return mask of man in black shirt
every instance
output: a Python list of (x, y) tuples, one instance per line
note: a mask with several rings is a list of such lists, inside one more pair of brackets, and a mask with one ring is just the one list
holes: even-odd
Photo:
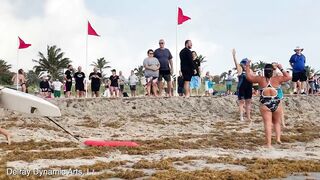
[(195, 65), (193, 61), (191, 49), (192, 48), (192, 44), (191, 40), (186, 40), (185, 43), (185, 48), (181, 50), (179, 56), (180, 56), (181, 66), (181, 70), (184, 80), (184, 87), (185, 95), (186, 97), (190, 97), (190, 81), (193, 75), (194, 75), (197, 73)]
[(97, 96), (95, 97), (99, 97), (99, 93), (100, 89), (101, 81), (102, 76), (101, 73), (97, 72), (97, 68), (96, 67), (94, 68), (92, 73), (90, 73), (89, 78), (91, 81), (91, 85), (92, 97)]
[(66, 88), (66, 92), (65, 97), (67, 97), (67, 98), (71, 96), (72, 80), (72, 73), (73, 69), (72, 65), (69, 64), (67, 68), (69, 69), (67, 70), (66, 70), (65, 74), (64, 79), (66, 83), (65, 84)]
[(119, 97), (119, 77), (120, 76), (116, 75), (116, 70), (114, 69), (110, 72), (112, 72), (112, 74), (109, 79), (110, 83), (109, 82), (110, 86), (110, 91), (111, 97)]
[(85, 73), (82, 72), (82, 69), (80, 65), (78, 68), (78, 70), (74, 75), (75, 80), (76, 84), (75, 85), (78, 98), (79, 97), (83, 97), (85, 93), (84, 82), (85, 77)]
[(40, 90), (41, 90), (40, 94), (44, 97), (48, 97), (50, 86), (49, 81), (48, 83), (48, 78), (47, 76), (43, 76), (42, 78), (41, 76), (40, 86)]

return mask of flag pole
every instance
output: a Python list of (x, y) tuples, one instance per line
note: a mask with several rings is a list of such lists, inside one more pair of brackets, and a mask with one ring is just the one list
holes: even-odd
[[(85, 67), (86, 65), (86, 71), (85, 69), (86, 73), (85, 83), (86, 91), (86, 99), (88, 96), (88, 66), (87, 68), (88, 64), (88, 31), (87, 29), (86, 38), (86, 62)], [(87, 23), (89, 22), (88, 20)], [(88, 24), (87, 25), (88, 27)]]
[(19, 80), (19, 37), (18, 39), (18, 44), (17, 48), (18, 46), (17, 51), (17, 69), (16, 73), (17, 71), (16, 78), (16, 87), (18, 92), (18, 86), (19, 88), (18, 84)]
[(178, 91), (178, 78), (179, 74), (178, 67), (178, 0), (177, 0), (176, 11), (177, 12), (176, 16), (177, 20), (176, 23), (176, 68), (175, 66), (176, 72), (176, 83), (175, 81), (176, 88), (175, 90), (176, 96), (179, 96)]

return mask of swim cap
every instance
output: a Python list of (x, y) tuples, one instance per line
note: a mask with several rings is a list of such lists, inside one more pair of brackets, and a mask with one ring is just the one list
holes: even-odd
[(246, 65), (248, 61), (248, 60), (249, 59), (245, 58), (241, 60), (240, 64), (242, 65)]

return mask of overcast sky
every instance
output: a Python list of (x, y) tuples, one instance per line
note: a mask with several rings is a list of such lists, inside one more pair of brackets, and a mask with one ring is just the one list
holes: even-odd
[(231, 50), (234, 46), (237, 50), (239, 60), (246, 57), (250, 58), (254, 61), (262, 60), (268, 62), (278, 61), (286, 67), (290, 66), (288, 61), (296, 45), (305, 48), (303, 52), (307, 59), (307, 64), (320, 70), (319, 59), (320, 21), (320, 0), (270, 0), (266, 1), (248, 0), (117, 0), (0, 0), (0, 59), (4, 59), (16, 69), (17, 57), (17, 35), (33, 46), (19, 51), (19, 65), (27, 71), (35, 65), (31, 59), (38, 59), (38, 51), (45, 52), (47, 45), (56, 45), (61, 48), (72, 61), (73, 66), (85, 66), (86, 58), (85, 54), (86, 42), (87, 21), (88, 19), (101, 37), (89, 36), (88, 47), (88, 58), (90, 63), (103, 56), (110, 62), (112, 67), (123, 71), (127, 77), (131, 69), (141, 65), (148, 49), (154, 49), (158, 47), (158, 40), (164, 38), (167, 46), (176, 60), (176, 40), (177, 4), (183, 9), (185, 15), (191, 16), (192, 20), (186, 22), (178, 27), (178, 51), (182, 50), (185, 39), (191, 39), (193, 43), (193, 50), (207, 57), (207, 61), (202, 67), (213, 74), (219, 74), (233, 67)]

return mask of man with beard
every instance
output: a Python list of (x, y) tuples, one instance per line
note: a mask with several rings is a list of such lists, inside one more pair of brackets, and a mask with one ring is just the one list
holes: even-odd
[(192, 53), (190, 49), (192, 48), (192, 44), (191, 40), (186, 40), (185, 43), (185, 48), (180, 51), (180, 55), (179, 53), (181, 64), (180, 62), (181, 68), (181, 70), (184, 81), (185, 98), (186, 97), (190, 97), (190, 83), (192, 76), (193, 76), (197, 73), (195, 65), (193, 61)]
[(65, 97), (67, 97), (67, 98), (71, 96), (72, 80), (72, 75), (73, 69), (72, 65), (69, 64), (67, 68), (69, 69), (67, 70), (66, 70), (64, 78), (65, 82), (65, 86), (66, 90)]
[(99, 97), (99, 93), (100, 89), (101, 81), (102, 76), (100, 72), (97, 71), (97, 67), (94, 67), (93, 71), (94, 72), (90, 73), (89, 78), (91, 81), (91, 85), (92, 97)]
[(74, 75), (75, 80), (76, 84), (75, 84), (77, 95), (77, 97), (83, 97), (85, 93), (84, 82), (85, 77), (85, 73), (82, 72), (82, 69), (80, 65), (78, 68), (78, 70)]

